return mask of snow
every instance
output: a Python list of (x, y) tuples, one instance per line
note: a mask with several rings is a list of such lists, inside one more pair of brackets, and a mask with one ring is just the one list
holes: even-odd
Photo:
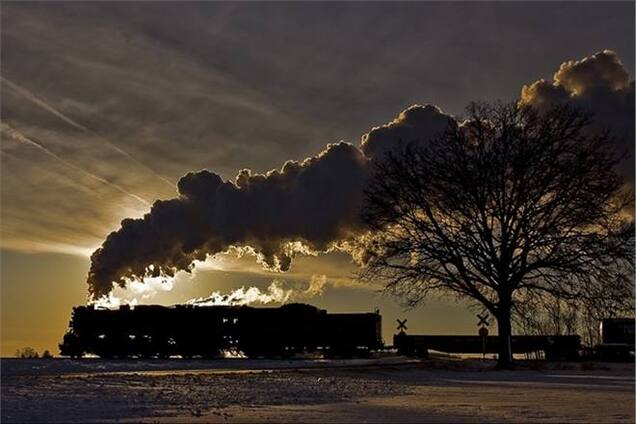
[(437, 422), (459, 421), (466, 422), (520, 421), (545, 422), (634, 422), (634, 364), (565, 363), (532, 367), (525, 365), (514, 371), (494, 371), (492, 361), (462, 360), (439, 360), (417, 361), (399, 357), (347, 360), (295, 360), (287, 361), (238, 359), (222, 360), (175, 360), (109, 361), (95, 359), (75, 360), (2, 360), (1, 422), (99, 422), (103, 421), (190, 422), (392, 422), (400, 421)]

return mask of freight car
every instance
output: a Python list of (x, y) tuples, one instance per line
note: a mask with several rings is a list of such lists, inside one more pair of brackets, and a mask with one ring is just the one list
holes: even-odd
[(96, 308), (92, 305), (74, 307), (68, 331), (59, 347), (63, 356), (80, 357), (90, 354), (106, 358), (155, 357), (167, 358), (172, 356), (191, 357), (219, 357), (226, 351), (240, 352), (249, 357), (290, 357), (297, 353), (318, 352), (328, 356), (359, 356), (382, 347), (381, 330), (381, 317), (378, 312), (364, 313), (334, 314), (307, 304), (287, 304), (277, 308), (257, 308), (246, 306), (211, 306), (177, 305), (169, 307), (156, 305), (122, 306), (115, 310)]
[(622, 344), (630, 346), (633, 350), (636, 343), (635, 336), (636, 320), (633, 318), (615, 318), (611, 319), (602, 319), (600, 326), (600, 331), (603, 344)]
[(635, 344), (635, 334), (636, 320), (633, 318), (615, 318), (611, 319), (603, 319), (600, 325), (600, 331), (602, 343), (595, 346), (593, 351), (595, 359), (607, 361), (618, 361), (633, 362), (634, 358)]
[[(409, 356), (428, 357), (429, 349), (449, 353), (470, 353), (474, 354), (489, 353), (498, 353), (499, 338), (495, 336), (449, 335), (408, 335), (402, 332), (394, 336), (394, 345), (400, 354)], [(511, 336), (511, 348), (514, 353), (525, 353), (543, 351), (547, 360), (573, 360), (578, 359), (578, 352), (581, 348), (579, 335), (554, 335), (552, 336)]]

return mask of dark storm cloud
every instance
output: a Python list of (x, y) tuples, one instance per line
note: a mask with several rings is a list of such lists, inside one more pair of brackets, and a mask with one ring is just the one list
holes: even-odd
[[(398, 149), (411, 142), (426, 142), (458, 121), (431, 105), (415, 105), (404, 110), (390, 123), (374, 128), (362, 137), (360, 148), (345, 142), (330, 145), (318, 155), (299, 162), (288, 160), (281, 169), (262, 174), (253, 174), (248, 170), (240, 171), (234, 182), (224, 181), (218, 174), (205, 170), (187, 174), (178, 181), (179, 198), (155, 202), (150, 212), (141, 219), (124, 219), (120, 229), (110, 234), (100, 248), (94, 252), (88, 278), (89, 292), (95, 298), (109, 294), (115, 282), (124, 287), (127, 280), (160, 275), (173, 275), (177, 271), (191, 269), (194, 261), (231, 249), (246, 250), (256, 255), (261, 263), (270, 270), (287, 271), (295, 254), (325, 252), (341, 242), (364, 231), (359, 220), (359, 213), (363, 205), (363, 191), (367, 177), (375, 162), (387, 152)], [(568, 102), (590, 108), (616, 133), (632, 130), (630, 138), (620, 137), (623, 147), (633, 143), (633, 106), (627, 103), (633, 96), (634, 85), (617, 56), (612, 51), (604, 51), (579, 61), (564, 62), (551, 83), (542, 80), (523, 88), (521, 101), (540, 107), (559, 102)]]

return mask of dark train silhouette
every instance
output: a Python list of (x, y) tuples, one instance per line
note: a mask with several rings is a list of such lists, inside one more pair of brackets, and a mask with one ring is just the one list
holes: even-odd
[(381, 316), (377, 311), (373, 313), (330, 313), (307, 304), (288, 304), (275, 308), (256, 308), (245, 306), (209, 306), (177, 305), (169, 307), (156, 305), (122, 306), (118, 310), (101, 309), (90, 306), (78, 306), (73, 309), (70, 327), (59, 347), (63, 356), (80, 357), (90, 354), (106, 358), (153, 357), (166, 358), (171, 356), (192, 357), (218, 357), (226, 351), (239, 351), (249, 357), (290, 357), (297, 353), (318, 352), (328, 356), (363, 356), (369, 352), (382, 347), (381, 330)]
[[(608, 361), (620, 361), (633, 362), (635, 346), (635, 332), (636, 322), (634, 318), (616, 318), (612, 319), (603, 319), (600, 326), (601, 344), (585, 347), (581, 345), (581, 337), (577, 335), (518, 335), (512, 336), (510, 342), (513, 353), (520, 353), (543, 352), (545, 360), (566, 360), (589, 359)], [(497, 353), (500, 340), (495, 336), (459, 335), (408, 335), (403, 331), (395, 335), (393, 340), (394, 346), (400, 354), (419, 357), (428, 357), (430, 350), (439, 351), (447, 353)]]
[[(306, 304), (288, 304), (275, 308), (256, 308), (245, 306), (211, 306), (177, 305), (169, 307), (155, 305), (123, 306), (115, 310), (96, 308), (92, 306), (80, 306), (73, 308), (69, 329), (59, 347), (62, 356), (81, 357), (88, 354), (108, 358), (153, 357), (164, 358), (174, 356), (189, 357), (218, 357), (229, 351), (240, 352), (249, 357), (290, 357), (300, 353), (320, 353), (327, 357), (342, 357), (363, 356), (384, 347), (381, 336), (381, 317), (379, 313), (331, 313)], [(394, 346), (401, 355), (427, 357), (429, 350), (454, 353), (496, 353), (499, 341), (496, 336), (460, 336), (408, 335), (402, 331), (394, 336)], [(603, 360), (633, 360), (634, 342), (634, 319), (604, 319), (601, 330), (603, 343), (589, 349), (585, 356)], [(577, 359), (581, 350), (581, 341), (579, 335), (557, 335), (553, 336), (513, 336), (510, 343), (514, 353), (543, 351), (547, 360)]]
[(615, 318), (611, 319), (606, 319), (602, 320), (600, 328), (601, 338), (601, 343), (595, 346), (594, 351), (594, 356), (599, 359), (611, 361), (618, 361), (633, 362), (636, 343), (635, 335), (636, 331), (636, 322), (634, 318)]
[[(433, 350), (448, 353), (471, 353), (475, 354), (488, 353), (497, 353), (500, 341), (497, 336), (449, 335), (408, 335), (404, 333), (400, 333), (394, 336), (394, 345), (400, 354), (418, 357), (428, 357), (429, 350)], [(577, 335), (540, 335), (536, 336), (526, 335), (511, 336), (511, 346), (512, 352), (517, 354), (535, 352), (543, 352), (546, 360), (575, 360), (579, 358), (579, 351), (581, 347), (581, 338)]]

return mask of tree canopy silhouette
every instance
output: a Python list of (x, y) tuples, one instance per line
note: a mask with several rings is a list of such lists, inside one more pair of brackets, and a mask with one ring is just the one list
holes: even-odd
[(467, 107), (467, 119), (461, 126), (451, 128), (428, 144), (412, 142), (399, 153), (390, 153), (377, 166), (366, 191), (366, 206), (362, 216), (370, 231), (366, 245), (368, 261), (362, 277), (385, 280), (387, 291), (402, 297), (411, 305), (418, 305), (431, 291), (450, 292), (477, 302), (489, 310), (497, 320), (499, 339), (498, 366), (512, 367), (511, 336), (511, 316), (515, 304), (530, 295), (542, 293), (564, 299), (623, 296), (632, 294), (634, 241), (633, 196), (614, 168), (622, 156), (614, 150), (612, 135), (594, 128), (591, 116), (571, 107), (558, 107), (542, 112), (516, 104), (474, 104)]
[(23, 359), (35, 359), (39, 358), (39, 355), (36, 350), (31, 347), (23, 347), (25, 348), (18, 349), (16, 350), (15, 357)]

